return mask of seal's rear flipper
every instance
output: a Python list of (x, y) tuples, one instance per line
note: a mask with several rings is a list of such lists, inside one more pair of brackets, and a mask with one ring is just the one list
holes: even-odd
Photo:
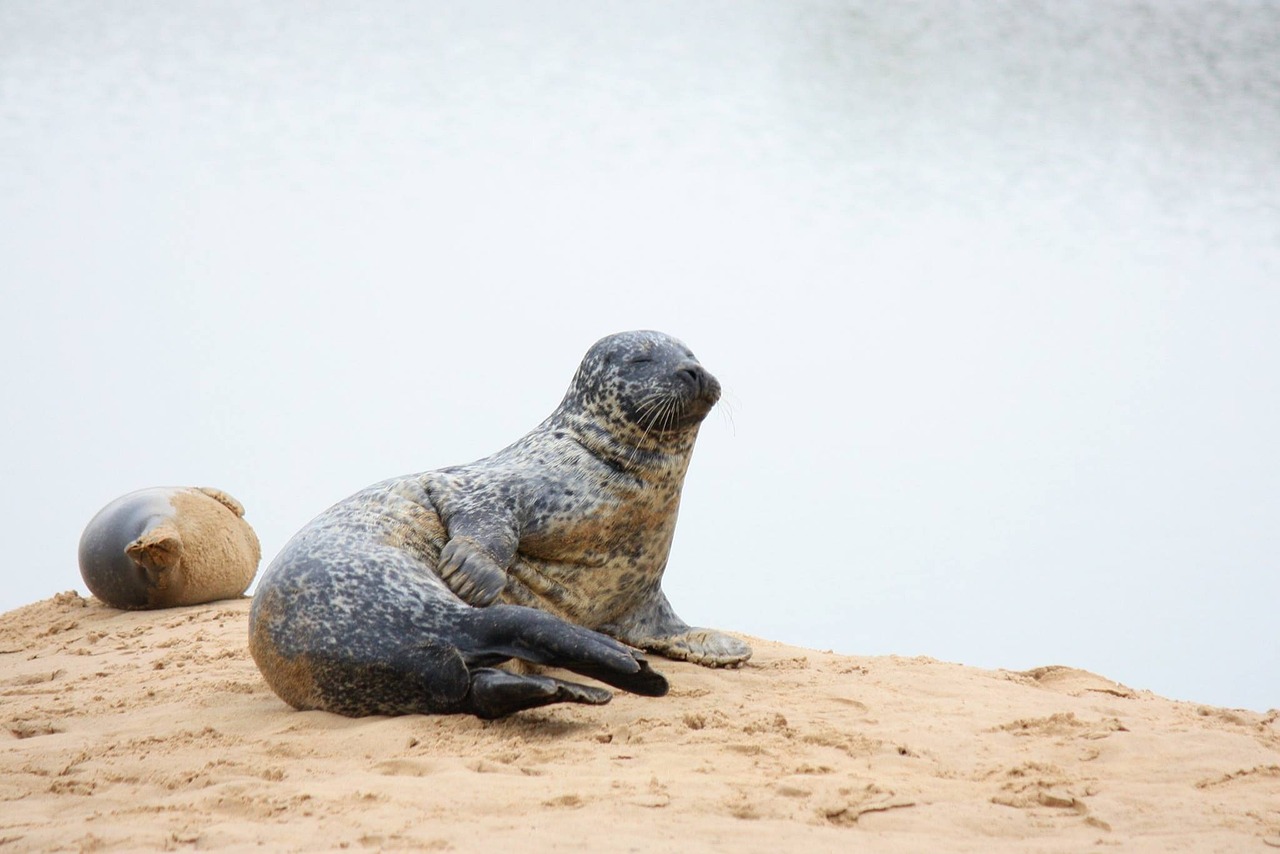
[(635, 658), (641, 669), (635, 673), (624, 674), (617, 671), (579, 662), (554, 664), (576, 673), (593, 678), (605, 683), (638, 695), (655, 697), (666, 696), (670, 686), (662, 674), (651, 669), (647, 660), (637, 654)]
[(561, 702), (570, 702), (597, 705), (608, 703), (612, 696), (609, 691), (543, 676), (519, 675), (491, 668), (477, 668), (471, 671), (472, 678), (470, 691), (465, 701), (465, 711), (487, 719), (494, 719), (523, 710)]
[(492, 663), (514, 657), (536, 664), (566, 669), (630, 692), (646, 696), (664, 696), (669, 687), (665, 677), (650, 668), (648, 662), (640, 653), (605, 635), (567, 622), (551, 614), (527, 607), (511, 605), (497, 605), (472, 611), (468, 624), (469, 642), (458, 641), (459, 648), (472, 664)]

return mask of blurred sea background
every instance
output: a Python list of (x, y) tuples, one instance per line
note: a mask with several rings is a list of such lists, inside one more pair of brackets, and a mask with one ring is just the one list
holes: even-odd
[(1078, 666), (1176, 698), (1261, 709), (1280, 706), (1280, 454), (1280, 3), (1207, 0), (1036, 2), (309, 2), (0, 2), (0, 477), (0, 528), (8, 536), (0, 609), (80, 588), (75, 546), (84, 523), (113, 497), (159, 484), (218, 485), (243, 501), (264, 545), (264, 566), (297, 528), (337, 499), (388, 476), (470, 461), (512, 442), (552, 411), (589, 344), (621, 328), (658, 328), (685, 339), (728, 391), (702, 429), (664, 587), (685, 620), (851, 654), (919, 654), (986, 667)]

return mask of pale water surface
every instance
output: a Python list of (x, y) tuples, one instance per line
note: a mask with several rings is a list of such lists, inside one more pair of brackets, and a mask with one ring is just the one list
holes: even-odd
[(656, 327), (683, 336), (727, 386), (726, 402), (702, 430), (666, 586), (685, 618), (839, 652), (921, 654), (996, 668), (1068, 663), (1176, 697), (1262, 709), (1280, 705), (1280, 380), (1280, 4), (1273, 2), (367, 2), (0, 2), (0, 388), (6, 609), (80, 585), (73, 555), (81, 527), (111, 497), (165, 482), (218, 485), (245, 501), (269, 559), (295, 529), (334, 500), (387, 476), (471, 460), (514, 440), (553, 408), (587, 346), (617, 328)]

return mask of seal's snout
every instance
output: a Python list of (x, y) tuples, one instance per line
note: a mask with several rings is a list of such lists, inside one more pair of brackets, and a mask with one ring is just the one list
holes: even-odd
[(704, 368), (696, 362), (684, 362), (677, 369), (677, 374), (690, 389), (694, 397), (704, 399), (709, 403), (714, 404), (720, 395), (720, 386), (717, 380)]

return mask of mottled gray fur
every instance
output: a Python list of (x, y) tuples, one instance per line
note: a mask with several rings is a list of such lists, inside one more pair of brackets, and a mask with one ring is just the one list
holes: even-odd
[(475, 463), (383, 481), (341, 502), (312, 521), (285, 546), (261, 579), (251, 611), (250, 650), (274, 690), (297, 708), (322, 708), (348, 715), (465, 712), (491, 717), (557, 701), (605, 703), (606, 690), (541, 676), (509, 674), (492, 666), (510, 658), (563, 667), (636, 693), (661, 696), (668, 685), (630, 646), (712, 666), (738, 666), (752, 654), (746, 643), (714, 630), (692, 628), (675, 615), (660, 587), (675, 527), (681, 488), (700, 423), (719, 397), (719, 385), (680, 341), (658, 332), (626, 332), (604, 338), (587, 352), (560, 407), (537, 428), (514, 444)]

